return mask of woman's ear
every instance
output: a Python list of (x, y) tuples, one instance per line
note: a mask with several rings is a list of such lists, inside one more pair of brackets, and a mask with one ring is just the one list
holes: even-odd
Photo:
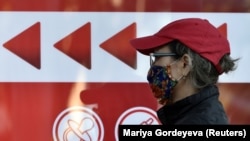
[(188, 76), (186, 75), (191, 71), (192, 65), (192, 59), (188, 54), (184, 54), (181, 58), (182, 66), (182, 72), (184, 76)]

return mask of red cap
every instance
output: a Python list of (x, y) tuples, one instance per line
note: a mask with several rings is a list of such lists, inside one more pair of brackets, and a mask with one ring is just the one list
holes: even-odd
[(222, 72), (221, 68), (219, 64), (220, 59), (226, 54), (230, 54), (230, 46), (228, 41), (225, 36), (222, 35), (219, 30), (216, 29), (213, 25), (208, 22), (208, 20), (196, 18), (187, 18), (185, 19), (177, 20), (165, 26), (156, 33), (154, 35), (138, 38), (131, 40), (131, 43), (133, 47), (143, 54), (148, 55), (153, 52), (155, 48), (168, 43), (174, 40), (178, 40), (184, 44), (192, 50), (208, 60), (216, 67), (217, 71), (221, 74)]

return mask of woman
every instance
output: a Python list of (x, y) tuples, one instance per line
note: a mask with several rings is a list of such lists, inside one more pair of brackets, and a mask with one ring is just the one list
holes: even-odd
[(216, 84), (220, 75), (235, 70), (235, 61), (230, 56), (230, 48), (228, 40), (211, 24), (206, 20), (195, 18), (188, 18), (175, 21), (165, 26), (155, 34), (151, 36), (143, 37), (134, 39), (130, 42), (138, 51), (150, 57), (150, 64), (151, 66), (148, 73), (147, 79), (154, 95), (163, 106), (157, 111), (158, 116), (163, 125), (172, 124), (228, 124), (228, 120), (222, 104), (219, 100), (219, 92)]

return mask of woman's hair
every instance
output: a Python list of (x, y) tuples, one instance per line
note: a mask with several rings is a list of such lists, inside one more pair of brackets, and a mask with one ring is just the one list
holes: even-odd
[[(174, 41), (173, 41), (166, 45), (170, 46), (170, 50), (178, 55), (176, 57), (175, 59), (179, 59), (181, 57), (185, 54), (187, 54), (192, 58), (191, 69), (191, 70), (188, 76), (192, 82), (192, 83), (196, 88), (200, 89), (212, 84), (216, 84), (218, 80), (219, 74), (214, 65), (209, 61), (193, 51), (180, 42), (176, 40)], [(236, 69), (236, 65), (235, 62), (239, 60), (237, 59), (232, 59), (229, 54), (225, 54), (221, 59), (219, 63), (221, 68), (223, 72), (227, 73)]]

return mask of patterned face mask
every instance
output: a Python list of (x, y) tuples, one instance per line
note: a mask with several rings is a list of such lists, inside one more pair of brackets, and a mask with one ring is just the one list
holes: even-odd
[(168, 67), (156, 66), (151, 66), (151, 68), (149, 70), (147, 77), (147, 79), (151, 88), (155, 98), (159, 99), (159, 103), (164, 105), (170, 101), (172, 93), (172, 89), (175, 87), (178, 82), (179, 81), (171, 79), (171, 72), (170, 65), (166, 66)]

